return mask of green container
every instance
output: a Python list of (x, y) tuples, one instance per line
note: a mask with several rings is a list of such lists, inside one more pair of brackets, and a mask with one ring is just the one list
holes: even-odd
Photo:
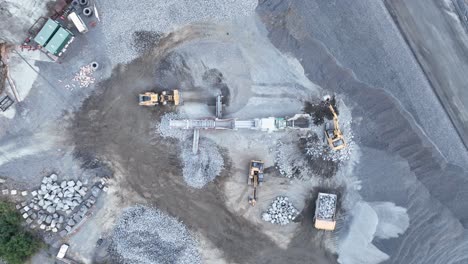
[(51, 53), (55, 55), (58, 55), (71, 38), (73, 36), (72, 33), (62, 27), (61, 26), (53, 36), (51, 40), (49, 41), (45, 47), (46, 50)]
[(42, 46), (45, 46), (50, 40), (54, 34), (59, 28), (60, 27), (58, 23), (51, 19), (48, 19), (46, 23), (36, 36), (34, 39), (35, 42)]

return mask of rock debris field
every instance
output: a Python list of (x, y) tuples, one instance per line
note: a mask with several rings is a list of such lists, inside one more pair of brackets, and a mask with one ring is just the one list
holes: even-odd
[(109, 250), (113, 260), (112, 263), (140, 264), (151, 263), (196, 264), (201, 263), (201, 257), (197, 248), (197, 243), (183, 224), (176, 219), (165, 214), (158, 209), (141, 206), (136, 206), (125, 209), (116, 225), (111, 235), (111, 244)]
[(282, 196), (277, 196), (272, 203), (267, 210), (267, 211), (262, 214), (262, 220), (269, 222), (273, 224), (285, 225), (289, 223), (296, 218), (299, 213), (298, 211), (289, 200), (288, 197)]

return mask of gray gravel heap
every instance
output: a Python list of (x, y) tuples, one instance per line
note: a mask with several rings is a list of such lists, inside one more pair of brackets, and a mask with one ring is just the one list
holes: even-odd
[(193, 0), (189, 1), (167, 0), (141, 0), (137, 1), (119, 0), (100, 0), (98, 5), (102, 21), (102, 31), (106, 40), (107, 50), (110, 59), (113, 64), (124, 62), (128, 62), (136, 58), (138, 54), (134, 42), (134, 33), (142, 31), (166, 34), (180, 27), (199, 22), (226, 22), (238, 17), (251, 16), (255, 13), (255, 9), (258, 3), (257, 0), (228, 1), (224, 0)]
[(192, 149), (192, 141), (185, 141), (182, 149), (181, 158), (183, 166), (183, 176), (186, 183), (190, 186), (194, 188), (200, 189), (210, 182), (212, 182), (220, 173), (224, 166), (224, 160), (217, 145), (212, 141), (202, 137), (199, 142), (199, 151), (197, 154), (193, 154)]
[(262, 214), (262, 220), (273, 223), (274, 224), (285, 225), (289, 223), (295, 218), (296, 218), (299, 213), (298, 211), (289, 200), (288, 197), (283, 196), (279, 196), (275, 198), (275, 199), (267, 210), (267, 211)]
[(193, 131), (191, 130), (178, 129), (174, 129), (169, 126), (169, 121), (172, 119), (181, 119), (181, 116), (179, 114), (172, 112), (168, 112), (162, 116), (160, 122), (156, 124), (156, 132), (160, 134), (163, 137), (175, 138), (181, 140), (186, 140), (188, 137), (193, 135)]
[(317, 218), (322, 219), (333, 219), (336, 209), (336, 196), (334, 195), (321, 195), (319, 196)]
[(183, 224), (174, 218), (169, 216), (157, 209), (143, 206), (134, 206), (126, 209), (118, 221), (111, 235), (111, 243), (109, 251), (113, 260), (112, 263), (141, 264), (173, 263), (176, 264), (194, 264), (201, 263), (201, 257), (197, 248), (197, 243)]

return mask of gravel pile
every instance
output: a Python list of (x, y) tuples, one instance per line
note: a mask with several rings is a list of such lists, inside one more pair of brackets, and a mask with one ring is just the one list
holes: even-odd
[(318, 204), (317, 206), (318, 210), (317, 214), (317, 218), (322, 219), (333, 219), (333, 217), (336, 211), (336, 203), (337, 197), (336, 195), (326, 194), (320, 193), (318, 199)]
[(181, 158), (183, 166), (183, 176), (186, 183), (190, 186), (194, 188), (200, 189), (210, 182), (212, 182), (220, 173), (224, 166), (224, 160), (217, 145), (212, 141), (204, 138), (200, 138), (199, 145), (199, 151), (197, 154), (193, 154), (192, 149), (192, 141), (188, 140), (184, 142), (184, 146), (182, 148)]
[(135, 206), (125, 210), (116, 225), (111, 235), (111, 242), (109, 251), (113, 260), (112, 263), (141, 264), (173, 263), (176, 264), (194, 264), (201, 263), (201, 257), (198, 251), (196, 242), (184, 225), (174, 218), (163, 213), (157, 209), (140, 206)]
[(255, 13), (258, 0), (252, 0), (229, 1), (221, 0), (193, 0), (189, 1), (167, 0), (141, 0), (137, 1), (119, 0), (100, 0), (99, 2), (103, 31), (106, 40), (108, 52), (113, 64), (117, 63), (128, 62), (138, 56), (138, 51), (134, 42), (138, 37), (132, 39), (130, 36), (134, 36), (134, 32), (149, 32), (162, 33), (166, 34), (180, 27), (197, 22), (223, 22), (231, 20), (237, 17), (250, 16)]
[(295, 218), (296, 218), (299, 213), (298, 211), (289, 200), (288, 197), (278, 196), (273, 202), (267, 210), (267, 211), (262, 214), (262, 220), (273, 223), (274, 224), (285, 225), (289, 223)]
[(181, 119), (181, 116), (179, 114), (172, 112), (168, 112), (162, 116), (160, 122), (156, 124), (156, 130), (162, 137), (166, 137), (175, 138), (181, 140), (185, 140), (189, 137), (193, 135), (193, 131), (191, 130), (178, 129), (174, 129), (169, 126), (169, 121), (172, 119)]

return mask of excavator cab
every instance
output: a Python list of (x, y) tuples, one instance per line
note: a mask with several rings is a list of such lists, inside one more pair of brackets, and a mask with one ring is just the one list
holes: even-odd
[(264, 172), (263, 174), (264, 166), (264, 162), (259, 160), (253, 160), (250, 162), (250, 166), (248, 180), (247, 184), (253, 186), (253, 193), (249, 198), (249, 203), (251, 206), (255, 206), (257, 198), (258, 190), (258, 186), (261, 186), (263, 182), (264, 178)]
[(158, 105), (159, 103), (159, 96), (157, 93), (151, 92), (147, 92), (143, 94), (139, 94), (139, 105), (144, 106), (151, 106)]

